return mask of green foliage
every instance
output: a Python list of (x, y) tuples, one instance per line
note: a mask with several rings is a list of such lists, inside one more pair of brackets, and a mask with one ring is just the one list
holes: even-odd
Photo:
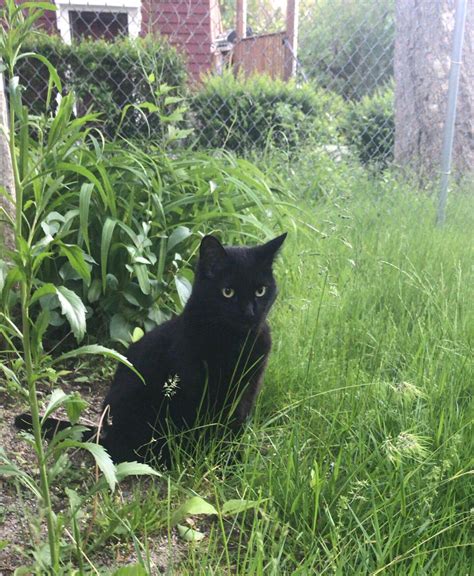
[[(180, 153), (168, 154), (161, 148), (104, 141), (94, 126), (98, 117), (91, 114), (74, 118), (74, 97), (70, 94), (62, 98), (54, 117), (39, 114), (34, 120), (29, 119), (24, 108), (17, 129), (22, 133), (19, 152), (19, 172), (25, 204), (23, 217), (36, 252), (35, 281), (41, 291), (33, 302), (41, 314), (38, 341), (55, 329), (57, 338), (68, 324), (79, 340), (87, 332), (128, 344), (136, 327), (149, 330), (182, 308), (189, 294), (192, 277), (193, 258), (202, 234), (215, 231), (225, 234), (226, 241), (236, 240), (243, 234), (253, 238), (271, 234), (271, 229), (263, 224), (270, 207), (276, 216), (285, 210), (279, 208), (278, 191), (271, 191), (259, 170), (248, 162), (230, 156)], [(177, 128), (185, 113), (179, 99), (170, 95), (166, 86), (162, 86), (159, 93), (163, 100), (179, 106), (169, 115), (163, 114), (154, 103), (145, 103), (147, 110), (153, 110), (163, 127), (162, 140), (170, 144), (178, 141), (188, 133)], [(16, 305), (15, 296), (9, 296), (9, 309)], [(125, 122), (131, 109), (124, 109), (121, 121)]]
[[(82, 116), (89, 110), (101, 113), (100, 122), (101, 130), (109, 137), (115, 136), (118, 126), (123, 137), (148, 137), (159, 138), (163, 127), (159, 117), (148, 108), (132, 108), (121, 123), (122, 110), (128, 105), (138, 106), (146, 102), (164, 106), (163, 94), (159, 92), (159, 86), (166, 85), (174, 87), (173, 94), (167, 94), (169, 113), (172, 109), (169, 97), (185, 93), (186, 72), (183, 60), (174, 48), (164, 39), (154, 36), (136, 39), (120, 38), (113, 42), (102, 40), (85, 40), (67, 45), (59, 37), (36, 34), (28, 37), (23, 46), (25, 52), (38, 53), (47, 58), (57, 71), (67, 91), (75, 91), (78, 111)], [(37, 61), (34, 57), (25, 57), (19, 61), (16, 71), (24, 88), (24, 101), (30, 110), (39, 114), (44, 111), (48, 92), (49, 70), (45, 64)]]
[(375, 89), (387, 83), (393, 75), (393, 57), (395, 30), (395, 3), (391, 0), (360, 0), (353, 2), (342, 0), (304, 0), (299, 31), (299, 57), (306, 74), (321, 86), (337, 93), (347, 99), (358, 99), (373, 93)]
[(342, 102), (334, 95), (321, 92), (308, 85), (297, 86), (293, 83), (274, 80), (262, 75), (255, 75), (250, 78), (236, 77), (227, 71), (223, 76), (210, 76), (191, 100), (191, 111), (199, 146), (206, 148), (221, 148), (239, 153), (243, 153), (273, 145), (285, 148), (294, 149), (309, 141), (322, 143), (326, 143), (337, 138), (337, 126), (336, 117), (341, 111)]
[(395, 132), (394, 115), (394, 96), (392, 87), (377, 91), (371, 96), (364, 96), (360, 101), (350, 104), (344, 125), (344, 130), (348, 143), (364, 165), (374, 165), (379, 168), (385, 167), (393, 160)]
[[(37, 270), (37, 279), (44, 284), (42, 296), (38, 301), (54, 327), (65, 323), (58, 311), (62, 309), (77, 334), (84, 335), (86, 322), (80, 324), (64, 302), (76, 299), (76, 308), (87, 306), (87, 328), (89, 333), (127, 343), (131, 341), (133, 331), (137, 326), (149, 330), (182, 308), (189, 294), (194, 256), (202, 234), (213, 231), (220, 233), (229, 241), (236, 240), (243, 234), (253, 238), (271, 234), (271, 228), (264, 225), (266, 210), (271, 208), (276, 215), (283, 213), (278, 207), (278, 192), (270, 190), (259, 170), (248, 162), (225, 155), (217, 156), (181, 153), (170, 156), (158, 148), (143, 149), (118, 143), (98, 144), (94, 132), (88, 128), (90, 116), (72, 120), (72, 98), (64, 97), (55, 119), (42, 125), (41, 138), (29, 141), (23, 157), (33, 171), (25, 176), (24, 191), (28, 206), (25, 215), (29, 223), (39, 222), (32, 237), (46, 251)], [(38, 179), (40, 174), (49, 174), (40, 190)], [(52, 289), (59, 284), (63, 285), (60, 293)], [(47, 285), (56, 296), (45, 294)]]
[[(131, 542), (132, 535), (143, 542), (176, 533), (172, 523), (179, 522), (178, 535), (202, 545), (175, 549), (173, 571), (184, 574), (235, 573), (241, 575), (266, 573), (262, 566), (273, 566), (273, 574), (380, 574), (469, 573), (471, 564), (472, 400), (474, 317), (473, 245), (467, 241), (474, 217), (472, 192), (457, 190), (447, 227), (434, 229), (435, 202), (386, 171), (376, 180), (361, 169), (350, 179), (350, 168), (338, 163), (340, 179), (336, 188), (313, 204), (299, 199), (314, 227), (312, 235), (289, 239), (275, 270), (280, 292), (271, 317), (273, 350), (257, 410), (243, 437), (224, 447), (232, 454), (223, 462), (221, 440), (214, 436), (209, 451), (189, 450), (171, 475), (174, 482), (138, 483), (121, 503), (107, 495), (100, 513), (100, 534), (108, 533), (110, 541)], [(197, 495), (221, 514), (211, 522), (205, 518)], [(227, 508), (242, 511), (234, 518), (225, 518)], [(256, 506), (234, 505), (231, 499), (241, 499)], [(319, 165), (312, 176), (315, 183), (320, 179)], [(129, 532), (124, 534), (122, 522), (128, 522)]]

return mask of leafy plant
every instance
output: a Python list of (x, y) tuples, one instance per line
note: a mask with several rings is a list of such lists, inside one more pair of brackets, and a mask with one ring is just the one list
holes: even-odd
[[(104, 144), (97, 140), (97, 134), (88, 127), (90, 115), (72, 120), (73, 99), (69, 95), (62, 100), (56, 117), (43, 125), (38, 140), (29, 142), (29, 165), (33, 170), (24, 181), (24, 193), (27, 200), (26, 219), (36, 227), (30, 232), (35, 241), (50, 246), (37, 271), (37, 277), (46, 284), (63, 284), (68, 294), (81, 299), (87, 308), (89, 331), (125, 343), (130, 342), (135, 326), (148, 330), (182, 308), (189, 294), (194, 255), (202, 234), (216, 230), (224, 235), (228, 242), (245, 235), (252, 239), (271, 234), (271, 228), (263, 223), (269, 210), (278, 218), (286, 213), (285, 196), (269, 188), (261, 172), (249, 162), (224, 155), (188, 154), (184, 152), (170, 156), (157, 147), (145, 150), (131, 144), (127, 146), (120, 142)], [(59, 313), (61, 300), (44, 293), (38, 302), (53, 327), (65, 324)], [(44, 197), (38, 197), (38, 176), (46, 171), (50, 174)]]

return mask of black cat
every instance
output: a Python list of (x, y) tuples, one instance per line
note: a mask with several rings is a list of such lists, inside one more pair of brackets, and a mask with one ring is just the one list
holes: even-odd
[[(170, 465), (170, 455), (166, 442), (170, 428), (176, 433), (211, 423), (235, 430), (241, 427), (249, 415), (261, 386), (263, 374), (271, 347), (271, 337), (266, 317), (276, 297), (277, 289), (272, 270), (273, 261), (286, 236), (284, 234), (267, 243), (253, 247), (224, 247), (214, 236), (205, 236), (202, 240), (193, 290), (182, 314), (158, 326), (129, 348), (127, 357), (144, 379), (145, 385), (137, 375), (123, 364), (119, 365), (103, 406), (108, 408), (109, 416), (100, 436), (100, 442), (108, 451), (114, 462), (141, 460), (156, 457)], [(67, 427), (70, 423), (49, 419), (45, 426), (51, 437), (55, 430)], [(26, 429), (32, 422), (28, 414), (15, 418), (16, 427)], [(92, 430), (84, 435), (89, 437), (96, 431)]]

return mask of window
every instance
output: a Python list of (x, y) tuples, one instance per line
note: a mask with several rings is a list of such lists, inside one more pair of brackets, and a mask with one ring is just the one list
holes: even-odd
[(128, 35), (128, 13), (80, 11), (72, 10), (69, 13), (69, 22), (72, 39), (89, 38), (103, 38), (110, 40), (118, 36), (124, 36)]
[(81, 38), (104, 38), (110, 40), (117, 37), (127, 35), (134, 37), (139, 36), (141, 25), (141, 0), (55, 0), (58, 7), (57, 13), (58, 28), (63, 40), (69, 43), (73, 40)]

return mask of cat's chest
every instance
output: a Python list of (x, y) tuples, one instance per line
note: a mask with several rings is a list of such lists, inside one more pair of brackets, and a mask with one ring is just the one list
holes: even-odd
[(204, 351), (189, 344), (174, 359), (175, 371), (181, 387), (182, 396), (197, 400), (207, 396), (222, 400), (229, 392), (247, 386), (255, 373), (266, 357), (266, 351), (262, 349), (260, 342), (254, 341), (251, 346), (244, 342), (231, 342), (227, 346), (219, 345), (207, 347)]

